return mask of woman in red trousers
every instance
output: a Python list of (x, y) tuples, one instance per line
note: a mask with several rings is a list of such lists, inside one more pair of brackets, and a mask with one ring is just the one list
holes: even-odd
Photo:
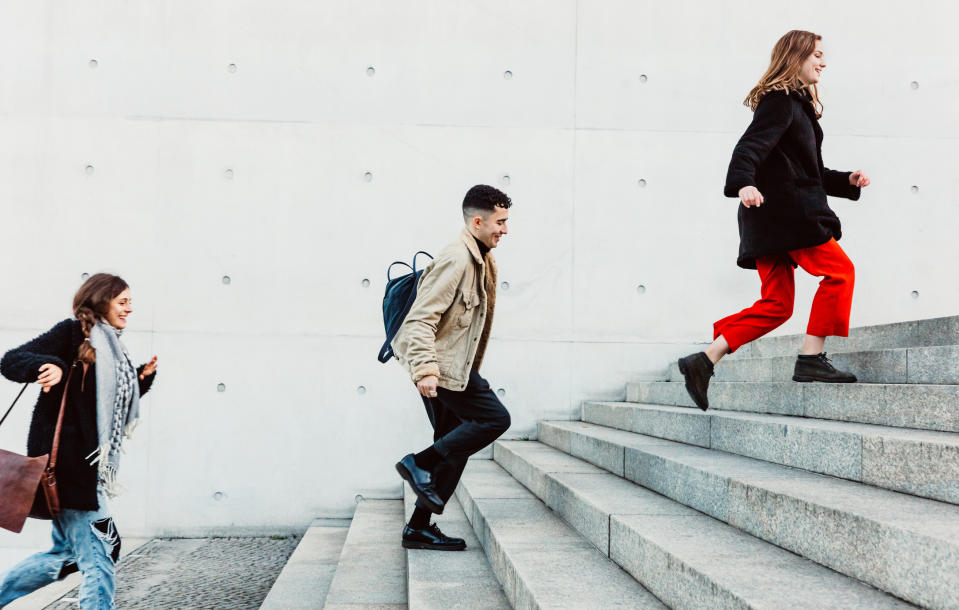
[(794, 381), (856, 382), (854, 375), (834, 369), (823, 351), (825, 336), (847, 336), (854, 283), (854, 266), (837, 242), (841, 236), (840, 221), (827, 203), (827, 195), (855, 200), (870, 182), (864, 171), (840, 172), (823, 167), (821, 148), (823, 134), (819, 124), (822, 108), (816, 88), (825, 65), (821, 37), (810, 32), (794, 30), (783, 36), (774, 47), (769, 68), (744, 101), (754, 112), (753, 120), (734, 149), (726, 178), (725, 196), (740, 198), (738, 217), (740, 234), (739, 267), (758, 270), (762, 283), (761, 299), (745, 310), (723, 318), (714, 324), (714, 341), (706, 350), (679, 359), (679, 366), (693, 401), (703, 410), (708, 408), (707, 388), (715, 364), (727, 354), (777, 328), (792, 316), (794, 297), (794, 267), (798, 266), (810, 274), (823, 278), (814, 299), (804, 344), (798, 356), (793, 377)]

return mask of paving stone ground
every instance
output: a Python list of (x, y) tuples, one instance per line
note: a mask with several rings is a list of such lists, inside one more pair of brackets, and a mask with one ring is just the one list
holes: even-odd
[[(118, 565), (116, 602), (118, 610), (161, 609), (258, 609), (263, 600), (299, 541), (300, 536), (292, 535), (281, 539), (277, 537), (177, 539), (155, 539), (122, 559)], [(45, 610), (76, 610), (78, 590), (75, 589), (53, 604), (47, 606)]]

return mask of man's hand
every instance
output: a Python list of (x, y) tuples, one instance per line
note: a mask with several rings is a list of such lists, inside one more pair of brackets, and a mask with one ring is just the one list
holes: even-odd
[(858, 170), (851, 173), (849, 177), (849, 182), (851, 186), (864, 187), (869, 186), (871, 182), (867, 175), (862, 170)]
[(417, 383), (417, 389), (422, 396), (429, 398), (435, 398), (437, 395), (438, 377), (434, 375), (429, 375), (420, 379)]
[(748, 208), (754, 206), (759, 207), (764, 201), (763, 197), (756, 187), (752, 186), (747, 186), (739, 189), (739, 196), (743, 205)]
[(39, 370), (40, 374), (36, 382), (42, 387), (42, 391), (46, 393), (50, 391), (50, 388), (56, 385), (61, 381), (63, 372), (59, 366), (51, 363), (48, 363), (41, 366)]

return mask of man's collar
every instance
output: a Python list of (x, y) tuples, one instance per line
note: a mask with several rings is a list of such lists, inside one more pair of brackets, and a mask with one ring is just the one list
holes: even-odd
[(460, 236), (475, 260), (479, 264), (484, 264), (484, 259), (480, 251), (475, 238), (469, 231), (465, 226)]

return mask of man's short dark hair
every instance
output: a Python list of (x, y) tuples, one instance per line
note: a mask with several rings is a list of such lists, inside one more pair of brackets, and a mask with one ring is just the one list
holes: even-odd
[(470, 189), (466, 194), (462, 206), (464, 218), (468, 218), (479, 213), (486, 218), (498, 207), (508, 210), (511, 206), (511, 199), (503, 192), (491, 186), (485, 185), (476, 185)]

